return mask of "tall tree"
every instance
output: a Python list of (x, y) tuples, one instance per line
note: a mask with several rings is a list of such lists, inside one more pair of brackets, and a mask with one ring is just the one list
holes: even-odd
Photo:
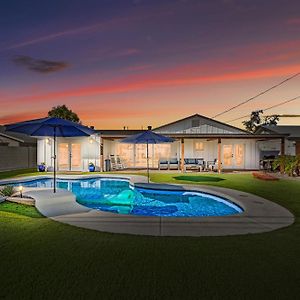
[(70, 109), (65, 105), (63, 104), (64, 105), (59, 105), (55, 107), (51, 107), (53, 108), (48, 112), (48, 116), (51, 117), (55, 117), (64, 119), (78, 123), (80, 123), (80, 120), (77, 114)]
[(257, 128), (257, 127), (261, 125), (262, 121), (261, 120), (261, 114), (264, 112), (261, 110), (257, 110), (252, 112), (249, 120), (245, 121), (242, 122), (242, 123), (247, 131), (252, 132), (254, 132)]
[(279, 115), (265, 116), (267, 117), (262, 118), (263, 110), (258, 110), (252, 112), (249, 120), (245, 121), (242, 122), (242, 123), (245, 127), (246, 130), (250, 132), (255, 132), (258, 127), (264, 125), (276, 126), (278, 124), (280, 117)]
[(278, 123), (280, 119), (280, 115), (270, 115), (272, 116), (267, 116), (264, 118), (264, 122), (263, 125), (267, 125), (276, 126)]

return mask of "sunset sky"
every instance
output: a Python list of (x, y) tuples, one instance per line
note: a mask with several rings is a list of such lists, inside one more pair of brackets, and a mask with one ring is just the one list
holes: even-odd
[[(0, 124), (46, 116), (53, 105), (65, 104), (78, 114), (85, 125), (93, 125), (100, 129), (115, 129), (127, 126), (131, 129), (149, 125), (156, 126), (197, 113), (211, 117), (300, 71), (300, 0), (130, 0), (52, 0), (46, 1), (34, 0), (11, 0), (1, 2), (0, 17)], [(253, 110), (264, 108), (300, 95), (300, 75), (285, 84), (239, 108), (221, 116), (218, 120), (226, 122), (249, 113)], [(300, 99), (269, 111), (264, 114), (300, 114)], [(282, 118), (280, 124), (300, 124), (300, 118)], [(241, 127), (241, 120), (230, 124)]]

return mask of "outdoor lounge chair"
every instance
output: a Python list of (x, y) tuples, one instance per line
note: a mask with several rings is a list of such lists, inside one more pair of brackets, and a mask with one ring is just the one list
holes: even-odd
[(171, 158), (169, 162), (169, 170), (178, 170), (179, 168), (179, 162), (177, 158)]
[(159, 159), (158, 165), (158, 169), (161, 170), (168, 170), (169, 166), (169, 161), (166, 159), (161, 159), (163, 158)]

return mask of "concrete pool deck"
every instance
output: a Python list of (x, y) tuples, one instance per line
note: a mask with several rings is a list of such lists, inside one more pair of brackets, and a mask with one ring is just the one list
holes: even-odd
[[(137, 175), (113, 175), (79, 175), (78, 176), (60, 175), (59, 178), (64, 179), (73, 179), (103, 177), (104, 178), (120, 178), (129, 179), (133, 185), (140, 187), (149, 188), (173, 190), (198, 191), (212, 194), (226, 198), (243, 208), (244, 212), (240, 214), (226, 216), (204, 217), (152, 217), (120, 214), (105, 212), (88, 208), (76, 202), (75, 195), (67, 190), (59, 189), (55, 195), (51, 189), (27, 188), (24, 189), (24, 194), (29, 196), (35, 199), (36, 207), (43, 215), (56, 221), (79, 227), (101, 231), (105, 232), (142, 235), (161, 236), (217, 236), (236, 235), (266, 232), (289, 226), (294, 223), (294, 216), (286, 209), (273, 202), (252, 194), (230, 189), (210, 186), (188, 185), (162, 184), (146, 183), (146, 177)], [(24, 182), (25, 178), (18, 178), (18, 180), (7, 180), (7, 182)], [(26, 182), (43, 176), (26, 178)], [(44, 176), (44, 178), (49, 178), (49, 176)], [(0, 184), (5, 183), (1, 180)]]

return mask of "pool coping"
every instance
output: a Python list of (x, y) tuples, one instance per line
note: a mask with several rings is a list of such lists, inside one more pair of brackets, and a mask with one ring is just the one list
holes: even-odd
[[(221, 236), (249, 234), (267, 232), (286, 227), (294, 223), (294, 216), (285, 208), (273, 202), (258, 196), (244, 192), (220, 187), (202, 185), (166, 184), (147, 183), (147, 177), (139, 175), (97, 174), (95, 175), (59, 175), (58, 179), (105, 178), (119, 178), (129, 180), (132, 185), (144, 188), (152, 188), (166, 190), (178, 190), (202, 192), (215, 195), (229, 200), (241, 207), (244, 211), (239, 214), (223, 216), (197, 217), (154, 217), (117, 214), (91, 209), (77, 203), (74, 194), (66, 190), (58, 189), (56, 194), (52, 193), (52, 189), (44, 188), (25, 188), (23, 193), (35, 199), (35, 203), (36, 207), (43, 215), (56, 221), (79, 227), (106, 232), (141, 235), (160, 236)], [(52, 178), (48, 175), (41, 176), (19, 177), (16, 179), (0, 180), (0, 184), (21, 182), (44, 178)]]

